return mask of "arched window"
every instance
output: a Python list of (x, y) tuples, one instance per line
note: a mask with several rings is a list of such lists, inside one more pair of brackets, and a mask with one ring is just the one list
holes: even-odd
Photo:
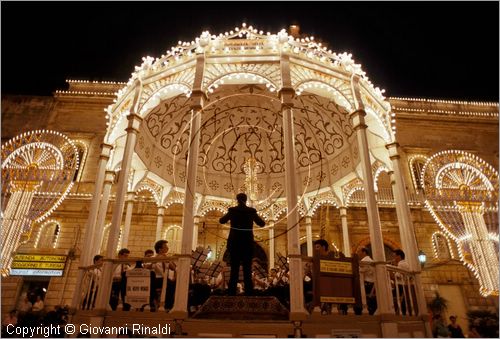
[[(100, 249), (100, 253), (106, 253), (109, 236), (109, 234), (111, 227), (111, 222), (104, 227), (103, 231), (103, 235)], [(120, 229), (118, 242), (116, 251), (120, 251), (122, 245), (122, 241), (123, 225)]]
[(83, 170), (85, 164), (87, 153), (87, 148), (86, 144), (79, 140), (73, 142), (76, 147), (78, 152), (79, 165), (77, 170), (74, 175), (73, 179), (74, 183), (76, 181), (80, 181), (82, 176)]
[(36, 240), (34, 246), (36, 248), (56, 248), (61, 228), (58, 222), (50, 220), (40, 226), (39, 232)]
[(409, 161), (410, 171), (411, 174), (414, 187), (416, 190), (420, 190), (423, 188), (421, 182), (421, 177), (425, 163), (427, 162), (428, 157), (424, 155), (415, 155), (410, 157)]
[(394, 200), (394, 195), (392, 189), (391, 179), (389, 174), (386, 169), (382, 168), (381, 170), (377, 170), (376, 175), (374, 179), (375, 185), (375, 190), (377, 194), (377, 199), (379, 203), (392, 203)]
[(173, 225), (168, 227), (165, 231), (164, 236), (163, 238), (168, 241), (169, 253), (170, 254), (178, 254), (180, 253), (181, 245), (182, 227), (175, 225)]
[(452, 252), (449, 241), (443, 233), (439, 232), (435, 232), (432, 236), (432, 242), (435, 258), (440, 259), (449, 259), (453, 257)]

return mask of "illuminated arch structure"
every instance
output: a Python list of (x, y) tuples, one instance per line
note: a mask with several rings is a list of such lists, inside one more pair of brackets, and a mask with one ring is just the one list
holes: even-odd
[(478, 157), (467, 152), (456, 150), (451, 150), (438, 153), (429, 158), (424, 167), (421, 180), (425, 192), (426, 206), (442, 230), (457, 243), (460, 257), (464, 263), (475, 275), (478, 279), (480, 284), (480, 291), (483, 296), (498, 295), (499, 291), (499, 268), (498, 245), (499, 238), (498, 227), (498, 195), (499, 185), (498, 172), (490, 165)]
[[(379, 88), (373, 86), (360, 65), (355, 63), (350, 54), (332, 52), (312, 38), (294, 38), (283, 30), (275, 34), (265, 33), (244, 24), (232, 31), (217, 35), (204, 32), (192, 42), (181, 42), (159, 58), (146, 57), (123, 88), (119, 90), (113, 104), (106, 108), (107, 131), (103, 142), (114, 150), (107, 168), (126, 170), (128, 176), (120, 176), (109, 245), (107, 255), (113, 256), (119, 230), (118, 219), (123, 207), (123, 194), (145, 179), (160, 188), (155, 196), (159, 208), (180, 200), (183, 204), (183, 235), (181, 255), (187, 254), (195, 218), (214, 210), (221, 210), (234, 203), (235, 194), (244, 191), (250, 198), (250, 202), (266, 220), (277, 224), (286, 220), (287, 230), (291, 236), (287, 242), (288, 254), (299, 253), (299, 218), (310, 216), (321, 205), (347, 206), (342, 190), (343, 186), (366, 173), (365, 184), (371, 182), (373, 163), (391, 170), (393, 165), (387, 147), (395, 145), (395, 125), (390, 105)], [(298, 284), (301, 259), (295, 256), (290, 263), (293, 284)], [(384, 260), (383, 243), (374, 244), (378, 259)], [(189, 263), (181, 258), (178, 266), (181, 271)], [(184, 312), (181, 300), (173, 309)], [(296, 308), (292, 312), (302, 312), (298, 303), (291, 302)], [(108, 270), (104, 267), (103, 281), (107, 280)], [(376, 195), (370, 186), (367, 196)], [(355, 115), (359, 123), (350, 122)], [(103, 167), (97, 176), (105, 175)], [(361, 132), (363, 139), (355, 137)], [(297, 194), (289, 191), (297, 188)], [(291, 298), (299, 298), (295, 292)]]
[[(266, 33), (244, 25), (218, 36), (206, 32), (191, 42), (181, 42), (159, 58), (145, 57), (125, 86), (117, 92), (115, 102), (106, 109), (108, 127), (105, 142), (114, 146), (115, 155), (111, 168), (120, 163), (125, 145), (126, 116), (133, 111), (144, 119), (140, 126), (131, 170), (143, 174), (163, 187), (171, 187), (170, 192), (184, 192), (186, 183), (186, 156), (189, 143), (189, 124), (191, 120), (192, 91), (201, 91), (206, 98), (199, 132), (201, 139), (196, 192), (204, 197), (205, 206), (215, 199), (214, 206), (233, 201), (236, 192), (246, 191), (264, 216), (271, 209), (286, 210), (285, 184), (284, 179), (283, 129), (279, 91), (288, 85), (297, 94), (294, 98), (295, 116), (295, 137), (301, 186), (300, 215), (309, 214), (303, 201), (326, 191), (333, 192), (338, 187), (355, 178), (360, 162), (355, 136), (349, 120), (349, 113), (354, 111), (359, 100), (364, 101), (371, 148), (371, 156), (391, 167), (384, 145), (394, 141), (394, 127), (389, 105), (379, 88), (374, 87), (359, 65), (352, 60), (351, 55), (334, 53), (310, 37), (302, 39), (294, 38), (283, 31), (276, 34)], [(285, 52), (289, 55), (290, 79), (284, 79), (280, 67), (280, 58)], [(202, 55), (204, 60), (203, 79), (195, 79), (197, 61)], [(353, 91), (353, 79), (359, 79), (359, 99)], [(251, 183), (247, 173), (253, 173), (258, 180)]]
[(2, 215), (3, 213), (1, 240), (2, 244), (1, 267), (2, 275), (7, 275), (12, 261), (12, 255), (17, 249), (20, 243), (22, 234), (29, 236), (31, 232), (33, 223), (45, 220), (62, 202), (72, 187), (74, 174), (79, 165), (78, 152), (72, 141), (64, 135), (58, 132), (45, 130), (38, 130), (19, 135), (2, 146)]

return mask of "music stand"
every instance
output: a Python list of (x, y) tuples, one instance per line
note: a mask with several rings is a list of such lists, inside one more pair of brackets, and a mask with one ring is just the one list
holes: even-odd
[(253, 270), (256, 274), (258, 278), (263, 279), (267, 278), (268, 274), (266, 270), (258, 263), (254, 263), (253, 266)]
[(289, 265), (287, 261), (287, 258), (280, 254), (282, 253), (278, 252), (277, 254), (278, 260), (278, 266), (287, 271), (289, 270)]
[(209, 266), (206, 272), (205, 271), (206, 276), (208, 276), (212, 278), (216, 278), (220, 273), (223, 269), (223, 266), (221, 262), (219, 261), (215, 261), (211, 264), (210, 268)]
[(205, 261), (208, 255), (209, 251), (208, 249), (203, 249), (201, 246), (194, 251), (192, 251), (191, 261), (191, 265), (192, 265), (194, 271), (199, 271), (200, 268)]

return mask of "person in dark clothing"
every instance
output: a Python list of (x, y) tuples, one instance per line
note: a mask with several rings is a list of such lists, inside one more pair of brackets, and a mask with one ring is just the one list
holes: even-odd
[(452, 338), (463, 338), (465, 337), (461, 327), (457, 324), (456, 320), (457, 320), (456, 316), (453, 315), (449, 317), (449, 318), (451, 322), (448, 326), (448, 331), (449, 329)]
[(230, 260), (231, 272), (228, 287), (228, 295), (236, 295), (236, 290), (238, 279), (240, 264), (243, 268), (245, 289), (245, 295), (253, 295), (252, 268), (252, 264), (254, 240), (253, 231), (253, 222), (262, 228), (265, 224), (264, 220), (258, 215), (256, 209), (246, 206), (247, 197), (245, 193), (240, 193), (235, 197), (239, 205), (229, 208), (227, 213), (218, 221), (223, 225), (229, 221), (232, 223), (227, 242), (227, 248), (230, 255)]

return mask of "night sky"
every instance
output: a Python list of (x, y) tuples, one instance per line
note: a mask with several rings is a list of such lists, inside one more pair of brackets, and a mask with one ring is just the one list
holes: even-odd
[(139, 65), (143, 56), (159, 57), (181, 40), (192, 40), (204, 30), (216, 34), (230, 30), (244, 22), (257, 28), (274, 33), (294, 23), (301, 25), (301, 32), (322, 40), (335, 52), (350, 52), (356, 62), (360, 63), (374, 85), (386, 89), (386, 96), (418, 97), (480, 101), (498, 101), (499, 83), (499, 2), (431, 2), (399, 3), (273, 2), (216, 2), (208, 3), (186, 2), (181, 3), (151, 2), (147, 3), (121, 2), (43, 3), (1, 2), (1, 94), (49, 95), (57, 89), (67, 89), (65, 79), (75, 79), (105, 81), (127, 81), (135, 65)]

